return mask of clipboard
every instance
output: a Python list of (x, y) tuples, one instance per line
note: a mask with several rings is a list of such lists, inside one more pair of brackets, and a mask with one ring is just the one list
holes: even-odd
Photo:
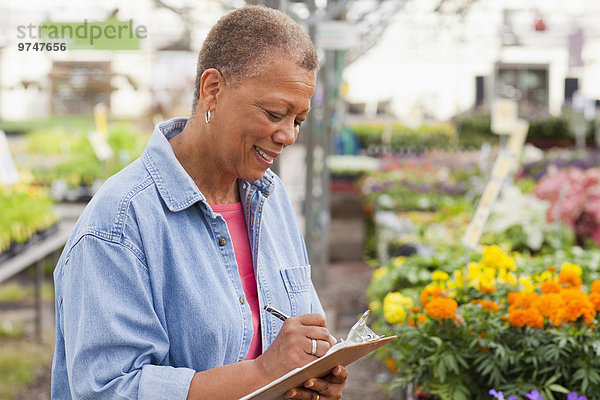
[[(376, 335), (373, 337), (364, 337), (366, 340), (360, 343), (344, 342), (339, 343), (332, 347), (328, 353), (321, 357), (300, 368), (295, 369), (257, 390), (243, 397), (238, 400), (263, 400), (284, 399), (284, 394), (292, 388), (301, 387), (306, 380), (317, 377), (323, 377), (329, 374), (334, 367), (338, 365), (342, 365), (346, 366), (379, 348), (396, 338), (398, 336), (380, 337)], [(351, 331), (348, 337), (349, 341), (357, 324), (366, 322), (369, 311), (367, 311)]]

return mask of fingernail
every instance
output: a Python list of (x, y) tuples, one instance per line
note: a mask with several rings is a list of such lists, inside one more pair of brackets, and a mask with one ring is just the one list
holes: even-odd
[(292, 398), (296, 396), (297, 392), (294, 390), (293, 390), (288, 393), (288, 397)]
[(337, 340), (334, 336), (330, 335), (330, 339), (335, 343), (337, 343)]
[(310, 388), (314, 386), (314, 381), (308, 381), (305, 385), (305, 387)]
[(337, 367), (336, 368), (336, 374), (340, 374), (341, 372), (341, 367), (339, 366)]

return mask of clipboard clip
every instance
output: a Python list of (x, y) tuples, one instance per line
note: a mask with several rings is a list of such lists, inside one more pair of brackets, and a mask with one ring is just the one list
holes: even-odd
[(378, 339), (381, 337), (369, 328), (366, 324), (368, 318), (370, 314), (370, 310), (366, 310), (362, 315), (356, 323), (352, 327), (349, 332), (348, 336), (346, 340), (347, 343), (355, 344), (362, 343)]

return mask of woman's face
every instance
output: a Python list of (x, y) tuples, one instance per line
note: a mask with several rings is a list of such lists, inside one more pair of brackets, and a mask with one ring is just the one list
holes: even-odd
[(222, 174), (250, 180), (259, 180), (285, 147), (294, 143), (299, 133), (300, 125), (306, 118), (315, 86), (315, 74), (283, 59), (276, 59), (260, 76), (246, 79), (236, 86), (226, 85), (217, 95), (217, 100), (211, 120), (215, 134), (216, 160)]

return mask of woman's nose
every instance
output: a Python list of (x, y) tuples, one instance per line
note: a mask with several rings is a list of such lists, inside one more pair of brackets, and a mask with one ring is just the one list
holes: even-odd
[(284, 146), (288, 146), (292, 145), (295, 141), (297, 137), (299, 130), (299, 126), (296, 126), (295, 121), (290, 124), (286, 124), (279, 129), (275, 134), (273, 139), (277, 142), (283, 144)]

